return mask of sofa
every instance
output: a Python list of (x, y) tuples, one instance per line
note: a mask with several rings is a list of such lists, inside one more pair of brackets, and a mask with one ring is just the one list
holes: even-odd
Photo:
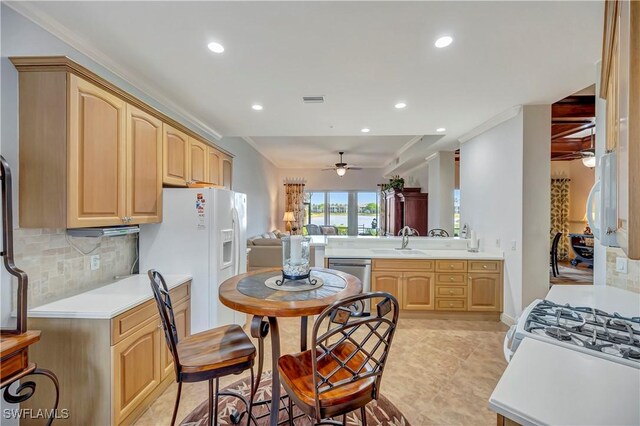
[[(247, 240), (247, 247), (249, 250), (247, 261), (247, 270), (250, 271), (258, 269), (273, 267), (282, 267), (282, 242), (281, 238), (288, 235), (288, 233), (275, 230), (274, 231), (252, 237)], [(312, 245), (310, 248), (310, 264), (314, 267), (314, 261), (315, 249)]]

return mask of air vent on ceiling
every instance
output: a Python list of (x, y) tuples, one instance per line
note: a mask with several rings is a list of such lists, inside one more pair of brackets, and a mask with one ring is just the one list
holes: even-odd
[(303, 96), (303, 102), (306, 103), (324, 103), (324, 96)]

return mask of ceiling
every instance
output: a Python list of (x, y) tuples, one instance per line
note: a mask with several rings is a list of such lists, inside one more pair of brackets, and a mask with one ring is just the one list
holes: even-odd
[(557, 102), (552, 105), (551, 146), (551, 159), (561, 161), (582, 158), (581, 151), (595, 147), (595, 94), (586, 94), (582, 90), (579, 95), (571, 95)]
[[(603, 3), (590, 1), (498, 2), (231, 2), (18, 2), (9, 5), (44, 26), (157, 99), (170, 99), (195, 121), (203, 123), (222, 134), (249, 137), (279, 164), (292, 155), (306, 154), (305, 165), (319, 167), (332, 163), (336, 150), (360, 150), (345, 157), (367, 168), (394, 160), (390, 150), (401, 146), (414, 135), (435, 135), (437, 127), (447, 128), (431, 149), (455, 149), (459, 136), (516, 104), (552, 103), (595, 82), (595, 63), (600, 59)], [(434, 48), (435, 39), (445, 34), (455, 37), (452, 45), (443, 49)], [(310, 95), (324, 95), (325, 104), (303, 104), (301, 98)], [(211, 40), (223, 44), (226, 52), (216, 55), (206, 48)], [(370, 127), (372, 136), (393, 135), (388, 138), (358, 138), (362, 127)], [(406, 109), (394, 109), (395, 102), (406, 102)], [(262, 111), (251, 110), (254, 102), (265, 106)]]

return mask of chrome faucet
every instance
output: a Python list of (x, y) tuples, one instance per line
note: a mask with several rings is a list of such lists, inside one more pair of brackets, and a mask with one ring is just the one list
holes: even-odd
[(402, 250), (406, 250), (409, 242), (409, 237), (415, 235), (419, 235), (417, 231), (415, 229), (408, 227), (410, 226), (404, 226), (400, 232), (400, 234), (402, 237), (402, 244), (400, 249)]

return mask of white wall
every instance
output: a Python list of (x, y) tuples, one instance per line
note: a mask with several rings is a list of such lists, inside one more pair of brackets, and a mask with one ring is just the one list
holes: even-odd
[[(476, 232), (480, 241), (480, 250), (495, 251), (504, 251), (505, 259), (504, 282), (504, 313), (514, 319), (521, 309), (522, 291), (522, 196), (523, 178), (522, 167), (523, 145), (523, 115), (522, 111), (514, 117), (492, 128), (461, 145), (460, 156), (461, 224), (468, 223)], [(516, 251), (511, 250), (512, 243), (516, 243)]]
[(521, 191), (523, 198), (523, 223), (522, 262), (523, 274), (521, 307), (526, 307), (534, 300), (545, 296), (549, 289), (549, 256), (550, 244), (549, 240), (550, 218), (550, 181), (551, 123), (551, 105), (532, 105), (523, 107), (523, 186)]

